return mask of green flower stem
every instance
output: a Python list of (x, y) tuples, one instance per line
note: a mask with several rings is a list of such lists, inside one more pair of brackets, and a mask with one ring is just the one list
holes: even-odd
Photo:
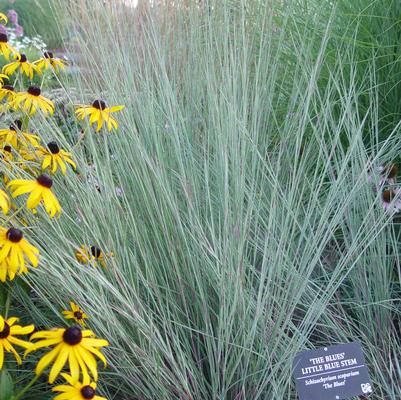
[(23, 76), (20, 69), (18, 69), (18, 77), (17, 77), (19, 85), (19, 90), (22, 91), (24, 90), (23, 77)]
[(28, 116), (27, 114), (22, 117), (22, 130), (26, 131), (27, 129), (28, 131), (29, 118), (30, 120), (29, 115)]
[(13, 218), (19, 214), (19, 212), (25, 209), (25, 204), (24, 204), (21, 206), (10, 215), (8, 217), (5, 221), (6, 224), (8, 224)]
[(84, 128), (82, 133), (77, 142), (73, 145), (73, 149), (74, 149), (81, 144), (81, 143), (84, 139), (87, 132), (87, 128)]
[(44, 83), (46, 71), (45, 69), (42, 73), (41, 81), (40, 86), (41, 91), (42, 91)]
[(27, 391), (34, 385), (40, 376), (41, 375), (35, 375), (35, 377), (26, 385), (24, 389), (23, 389), (16, 395), (11, 398), (11, 400), (18, 400), (22, 399), (22, 398)]
[(12, 293), (13, 286), (11, 282), (7, 289), (7, 295), (4, 310), (4, 318), (7, 319), (11, 303)]
[(7, 283), (2, 283), (0, 289), (0, 301), (2, 312), (3, 318), (5, 314), (7, 300), (8, 296), (8, 288), (6, 284)]

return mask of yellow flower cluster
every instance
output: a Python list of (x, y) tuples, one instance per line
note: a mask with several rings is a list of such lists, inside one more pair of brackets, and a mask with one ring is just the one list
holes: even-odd
[[(36, 367), (36, 380), (50, 364), (52, 364), (49, 375), (49, 383), (53, 383), (64, 367), (68, 364), (70, 375), (63, 373), (61, 374), (69, 384), (56, 386), (53, 390), (65, 393), (54, 398), (59, 400), (90, 399), (104, 399), (96, 395), (96, 382), (98, 378), (96, 356), (106, 365), (106, 360), (99, 348), (109, 345), (106, 340), (96, 338), (92, 330), (85, 330), (78, 326), (74, 326), (67, 328), (61, 328), (45, 331), (34, 332), (34, 325), (24, 326), (17, 325), (18, 318), (12, 317), (6, 319), (0, 315), (0, 369), (3, 368), (5, 352), (13, 353), (18, 365), (22, 364), (22, 359), (14, 346), (25, 348), (25, 356), (34, 351), (47, 347), (54, 347), (40, 359)], [(30, 335), (29, 341), (20, 339), (20, 335)], [(93, 395), (85, 398), (84, 392)]]
[[(41, 135), (29, 130), (33, 118), (49, 118), (55, 113), (54, 102), (42, 94), (41, 85), (37, 86), (32, 83), (25, 91), (22, 87), (24, 80), (43, 77), (47, 70), (54, 74), (65, 69), (65, 63), (47, 50), (39, 60), (30, 63), (25, 54), (20, 54), (9, 44), (7, 35), (0, 32), (0, 54), (9, 62), (4, 66), (0, 75), (0, 113), (8, 117), (12, 116), (12, 123), (0, 128), (0, 153), (1, 165), (0, 174), (5, 187), (0, 189), (0, 208), (3, 214), (0, 218), (4, 226), (0, 226), (0, 282), (13, 281), (16, 276), (28, 273), (30, 268), (38, 266), (40, 252), (26, 236), (28, 230), (26, 220), (20, 213), (27, 210), (37, 214), (39, 209), (43, 209), (52, 218), (61, 214), (62, 208), (53, 190), (53, 186), (59, 173), (63, 175), (67, 174), (69, 165), (75, 171), (77, 167), (70, 152), (61, 148), (59, 141), (53, 140), (44, 145)], [(96, 383), (98, 379), (97, 359), (101, 360), (106, 367), (106, 360), (101, 351), (102, 347), (110, 345), (107, 340), (97, 338), (93, 332), (85, 327), (88, 316), (75, 302), (70, 301), (70, 309), (62, 311), (65, 319), (74, 323), (70, 327), (36, 331), (34, 325), (20, 326), (16, 317), (7, 317), (9, 304), (5, 310), (4, 317), (0, 315), (0, 371), (3, 367), (6, 353), (12, 353), (18, 364), (22, 364), (22, 359), (15, 346), (25, 349), (25, 356), (42, 349), (49, 348), (36, 365), (36, 376), (27, 387), (12, 398), (20, 399), (42, 373), (49, 367), (48, 383), (54, 383), (59, 375), (66, 381), (52, 390), (59, 393), (54, 400), (106, 400), (96, 394)], [(107, 107), (105, 100), (96, 100), (90, 105), (78, 105), (75, 112), (77, 119), (82, 120), (88, 117), (89, 127), (96, 124), (96, 133), (104, 127), (109, 131), (118, 128), (118, 123), (112, 114), (123, 109), (124, 106)], [(106, 266), (106, 257), (112, 257), (114, 253), (105, 253), (99, 247), (83, 245), (76, 252), (76, 257), (79, 263)], [(23, 204), (13, 204), (21, 196), (25, 197)], [(0, 13), (0, 21), (7, 23), (7, 17)], [(27, 340), (23, 340), (19, 336), (30, 335)], [(4, 83), (14, 78), (12, 85)], [(5, 217), (13, 210), (12, 217)], [(15, 226), (24, 226), (21, 230)]]

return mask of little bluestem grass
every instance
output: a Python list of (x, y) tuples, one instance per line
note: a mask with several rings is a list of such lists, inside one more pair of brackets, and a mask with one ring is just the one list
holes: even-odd
[[(112, 344), (106, 353), (111, 367), (104, 380), (111, 399), (296, 399), (291, 373), (294, 354), (304, 349), (360, 339), (375, 389), (374, 399), (396, 399), (399, 394), (400, 353), (399, 252), (397, 222), (382, 210), (380, 194), (375, 192), (367, 177), (375, 167), (396, 160), (401, 150), (399, 123), (386, 126), (385, 140), (381, 135), (383, 112), (376, 64), (381, 58), (372, 53), (367, 69), (359, 69), (356, 31), (350, 33), (349, 43), (334, 44), (340, 18), (336, 7), (309, 14), (305, 8), (279, 6), (273, 2), (228, 2), (186, 3), (128, 10), (117, 1), (81, 0), (65, 10), (72, 22), (84, 21), (78, 43), (82, 56), (83, 79), (67, 83), (81, 90), (83, 102), (102, 97), (109, 104), (125, 104), (117, 134), (98, 134), (85, 125), (85, 150), (74, 153), (83, 179), (71, 174), (57, 192), (65, 212), (59, 219), (39, 226), (37, 234), (53, 250), (43, 256), (43, 266), (31, 275), (40, 303), (57, 313), (74, 298), (86, 312), (90, 326)], [(73, 253), (83, 243), (94, 244), (115, 254), (105, 269), (79, 265)], [(78, 134), (75, 124), (70, 132), (52, 131), (61, 140)], [(89, 158), (95, 167), (96, 186), (87, 176)], [(44, 324), (51, 314), (35, 313), (34, 318)]]

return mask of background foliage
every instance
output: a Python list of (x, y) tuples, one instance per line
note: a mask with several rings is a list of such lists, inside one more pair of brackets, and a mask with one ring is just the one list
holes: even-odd
[(8, 0), (0, 0), (0, 10), (5, 11), (12, 9), (18, 12), (19, 20), (19, 24), (23, 26), (25, 36), (33, 37), (39, 34), (48, 45), (50, 49), (60, 48), (63, 43), (63, 39), (60, 34), (59, 24), (62, 24), (62, 15), (59, 8), (55, 6), (54, 2), (47, 0), (15, 0), (13, 3)]

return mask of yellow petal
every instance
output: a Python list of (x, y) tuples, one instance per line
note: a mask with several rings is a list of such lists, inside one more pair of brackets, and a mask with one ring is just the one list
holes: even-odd
[(94, 356), (83, 347), (79, 346), (76, 351), (81, 355), (81, 357), (84, 362), (88, 367), (95, 381), (97, 381), (98, 377), (97, 366)]
[(53, 383), (59, 374), (61, 370), (64, 366), (69, 356), (71, 350), (69, 346), (64, 345), (60, 351), (55, 361), (53, 366), (50, 371), (49, 378), (49, 383)]
[(40, 375), (53, 360), (55, 359), (62, 349), (64, 345), (63, 343), (60, 343), (52, 350), (41, 358), (36, 367), (35, 371), (37, 375)]
[(3, 345), (1, 340), (0, 343), (0, 369), (2, 369), (4, 361), (4, 350)]

